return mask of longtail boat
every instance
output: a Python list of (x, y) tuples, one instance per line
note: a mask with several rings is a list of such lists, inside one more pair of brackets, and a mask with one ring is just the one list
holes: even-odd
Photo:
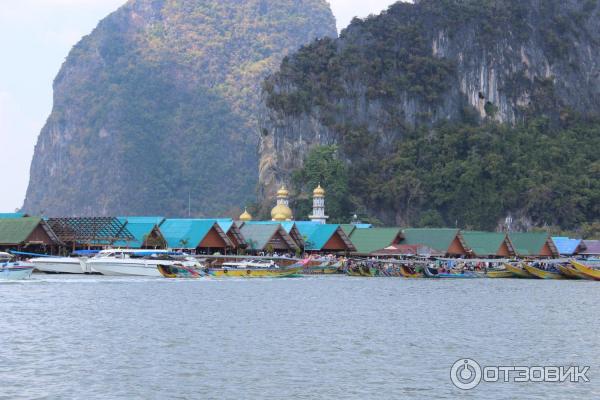
[(561, 274), (570, 279), (583, 279), (590, 280), (592, 279), (583, 274), (572, 266), (570, 265), (556, 265), (559, 270)]
[(478, 278), (477, 274), (468, 271), (464, 271), (461, 273), (440, 273), (436, 270), (426, 266), (423, 268), (424, 274), (427, 278), (442, 279), (469, 279)]
[(400, 275), (405, 278), (412, 278), (410, 279), (422, 278), (424, 277), (423, 272), (419, 271), (416, 270), (416, 268), (403, 265), (401, 266), (400, 267)]
[(531, 279), (535, 278), (534, 276), (520, 266), (513, 265), (511, 264), (505, 263), (504, 265), (507, 271), (511, 272), (514, 276), (520, 278)]
[(165, 265), (159, 264), (157, 267), (162, 276), (166, 278), (173, 279), (179, 278), (180, 279), (196, 279), (201, 277), (205, 275), (204, 272), (195, 268), (181, 264)]
[(305, 260), (286, 267), (281, 267), (273, 262), (258, 262), (254, 261), (250, 262), (234, 262), (224, 263), (218, 268), (210, 268), (208, 272), (210, 276), (217, 277), (254, 278), (277, 278), (299, 276), (308, 261)]
[(502, 279), (507, 278), (515, 278), (515, 276), (511, 271), (505, 270), (490, 270), (486, 271), (477, 272), (475, 273), (481, 277), (486, 278)]
[(367, 266), (360, 265), (358, 266), (354, 266), (350, 268), (346, 271), (347, 275), (357, 277), (373, 277), (377, 276), (379, 271), (376, 268)]
[(328, 275), (333, 274), (337, 274), (342, 264), (341, 262), (335, 263), (328, 262), (324, 262), (320, 264), (315, 266), (310, 266), (304, 270), (310, 274), (323, 274)]
[(532, 275), (537, 278), (542, 279), (553, 279), (557, 280), (562, 279), (566, 279), (566, 277), (559, 272), (555, 272), (543, 270), (526, 263), (524, 263), (523, 268)]
[(378, 270), (375, 268), (368, 266), (363, 266), (361, 267), (360, 268), (360, 272), (361, 276), (366, 277), (373, 277), (377, 275), (378, 274)]
[(600, 270), (595, 269), (574, 260), (569, 261), (573, 267), (578, 271), (589, 279), (600, 281)]

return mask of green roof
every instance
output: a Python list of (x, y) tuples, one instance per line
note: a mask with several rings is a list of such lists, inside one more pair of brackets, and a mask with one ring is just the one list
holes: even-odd
[(369, 254), (373, 252), (390, 246), (401, 232), (401, 228), (372, 228), (368, 229), (355, 229), (351, 234), (350, 239), (356, 248), (357, 253), (362, 254)]
[(342, 229), (346, 234), (346, 235), (351, 236), (352, 232), (356, 229), (356, 225), (352, 224), (341, 224), (340, 226)]
[(39, 224), (41, 223), (42, 219), (38, 217), (23, 217), (19, 218), (4, 218), (0, 219), (0, 244), (5, 245), (17, 245), (26, 242), (27, 239)]
[(499, 250), (506, 238), (506, 234), (504, 233), (473, 231), (461, 231), (462, 235), (465, 241), (466, 246), (477, 256), (493, 256), (498, 254)]
[[(515, 248), (516, 254), (520, 256), (539, 256), (545, 244), (549, 242), (550, 235), (545, 232), (538, 232), (520, 233), (514, 232), (508, 234)], [(550, 249), (554, 252), (555, 252), (555, 249)]]
[(420, 244), (425, 245), (442, 253), (446, 253), (455, 238), (456, 238), (460, 230), (452, 228), (408, 228), (403, 230), (404, 238), (402, 244), (415, 245)]
[(177, 248), (194, 249), (198, 247), (213, 227), (218, 228), (219, 233), (224, 237), (225, 242), (229, 244), (229, 240), (225, 235), (215, 220), (181, 219), (166, 219), (159, 227), (167, 243), (170, 248)]
[(252, 223), (254, 224), (244, 223), (240, 229), (241, 232), (250, 250), (264, 250), (273, 236), (279, 231), (289, 247), (296, 249), (297, 245), (284, 229), (279, 223), (265, 224), (260, 224)]

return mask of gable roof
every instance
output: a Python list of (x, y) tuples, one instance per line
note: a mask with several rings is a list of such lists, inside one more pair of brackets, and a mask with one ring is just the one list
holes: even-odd
[(345, 244), (349, 252), (350, 251), (356, 251), (356, 248), (346, 234), (339, 225), (333, 224), (322, 224), (311, 222), (297, 222), (298, 228), (302, 236), (306, 238), (305, 242), (306, 250), (318, 251), (322, 250), (332, 237), (337, 233)]
[(585, 248), (581, 253), (581, 254), (588, 255), (600, 255), (600, 240), (584, 240), (582, 244), (586, 247)]
[(17, 218), (4, 218), (0, 219), (0, 244), (7, 245), (18, 245), (26, 242), (29, 237), (38, 226), (38, 225), (42, 224), (43, 228), (53, 241), (58, 242), (58, 238), (54, 234), (41, 218), (37, 217), (21, 217)]
[(271, 224), (258, 224), (244, 223), (240, 229), (242, 234), (246, 240), (248, 247), (253, 250), (264, 250), (268, 245), (272, 238), (278, 233), (279, 233), (290, 249), (296, 249), (299, 247), (295, 242), (279, 223)]
[(387, 247), (394, 243), (397, 238), (402, 236), (402, 232), (400, 228), (372, 228), (368, 229), (355, 229), (350, 237), (350, 239), (354, 245), (358, 254), (369, 254), (373, 252)]
[(214, 229), (230, 248), (232, 244), (228, 237), (215, 220), (187, 219), (165, 219), (160, 226), (161, 231), (170, 248), (178, 248), (193, 249), (197, 248), (212, 229)]
[(560, 255), (571, 255), (575, 254), (579, 247), (582, 243), (582, 239), (573, 239), (566, 237), (552, 237), (552, 240), (556, 246), (557, 250)]
[(347, 234), (345, 235), (351, 236), (352, 232), (356, 229), (356, 225), (352, 224), (340, 224), (341, 229)]
[(439, 256), (443, 256), (446, 254), (431, 248), (427, 246), (418, 244), (416, 245), (398, 244), (394, 244), (387, 247), (376, 251), (371, 253), (373, 256), (382, 257), (405, 256), (417, 256), (426, 257)]
[(291, 237), (296, 243), (297, 247), (304, 248), (305, 246), (304, 240), (295, 221), (285, 221), (281, 222), (277, 221), (249, 221), (245, 222), (241, 222), (240, 225), (280, 225)]
[(238, 246), (245, 246), (246, 244), (245, 238), (242, 235), (238, 225), (232, 219), (224, 218), (222, 219), (217, 219), (216, 221), (219, 226), (227, 235), (231, 235), (237, 243)]
[(459, 229), (453, 228), (407, 228), (402, 231), (404, 236), (403, 244), (415, 245), (419, 244), (424, 245), (441, 252), (445, 254), (450, 247), (455, 238), (457, 238), (460, 232)]
[[(466, 245), (468, 249), (472, 251), (475, 256), (493, 256), (497, 255), (503, 243), (508, 240), (506, 233), (475, 231), (462, 231), (461, 233)], [(509, 241), (507, 244), (510, 252), (514, 253)]]
[(74, 243), (92, 245), (110, 245), (117, 241), (130, 241), (135, 240), (133, 236), (119, 219), (112, 217), (67, 217), (63, 218), (48, 218), (47, 222), (58, 238), (65, 243)]
[(158, 226), (165, 219), (161, 217), (119, 217), (118, 219), (133, 236), (133, 240), (128, 241), (124, 240), (115, 241), (114, 246), (122, 247), (139, 248), (143, 247), (148, 237), (154, 232), (163, 240), (165, 240)]
[(539, 256), (545, 244), (547, 244), (553, 254), (558, 255), (558, 252), (549, 235), (545, 232), (510, 232), (509, 236), (515, 248), (516, 254), (520, 256)]

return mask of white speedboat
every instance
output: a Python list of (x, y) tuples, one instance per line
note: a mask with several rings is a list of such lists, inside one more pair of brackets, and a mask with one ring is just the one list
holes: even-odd
[[(136, 276), (163, 277), (157, 267), (159, 265), (169, 265), (183, 262), (180, 260), (171, 260), (165, 259), (170, 253), (169, 251), (161, 250), (154, 251), (150, 250), (103, 250), (94, 257), (90, 259), (86, 262), (87, 266), (94, 271), (106, 276)], [(198, 262), (187, 259), (184, 264), (188, 266), (196, 266)]]
[(38, 271), (49, 273), (74, 274), (83, 274), (92, 271), (87, 271), (85, 258), (64, 257), (40, 257), (30, 259), (29, 262), (33, 264)]
[(31, 264), (18, 261), (12, 261), (13, 256), (7, 253), (0, 253), (0, 280), (19, 280), (28, 279), (31, 275), (35, 267)]

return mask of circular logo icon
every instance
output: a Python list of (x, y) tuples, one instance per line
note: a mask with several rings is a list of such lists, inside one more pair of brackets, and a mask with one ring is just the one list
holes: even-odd
[(471, 359), (460, 359), (454, 363), (451, 369), (450, 376), (452, 383), (458, 388), (464, 390), (470, 390), (478, 386), (482, 378), (482, 370), (480, 365), (475, 361)]

